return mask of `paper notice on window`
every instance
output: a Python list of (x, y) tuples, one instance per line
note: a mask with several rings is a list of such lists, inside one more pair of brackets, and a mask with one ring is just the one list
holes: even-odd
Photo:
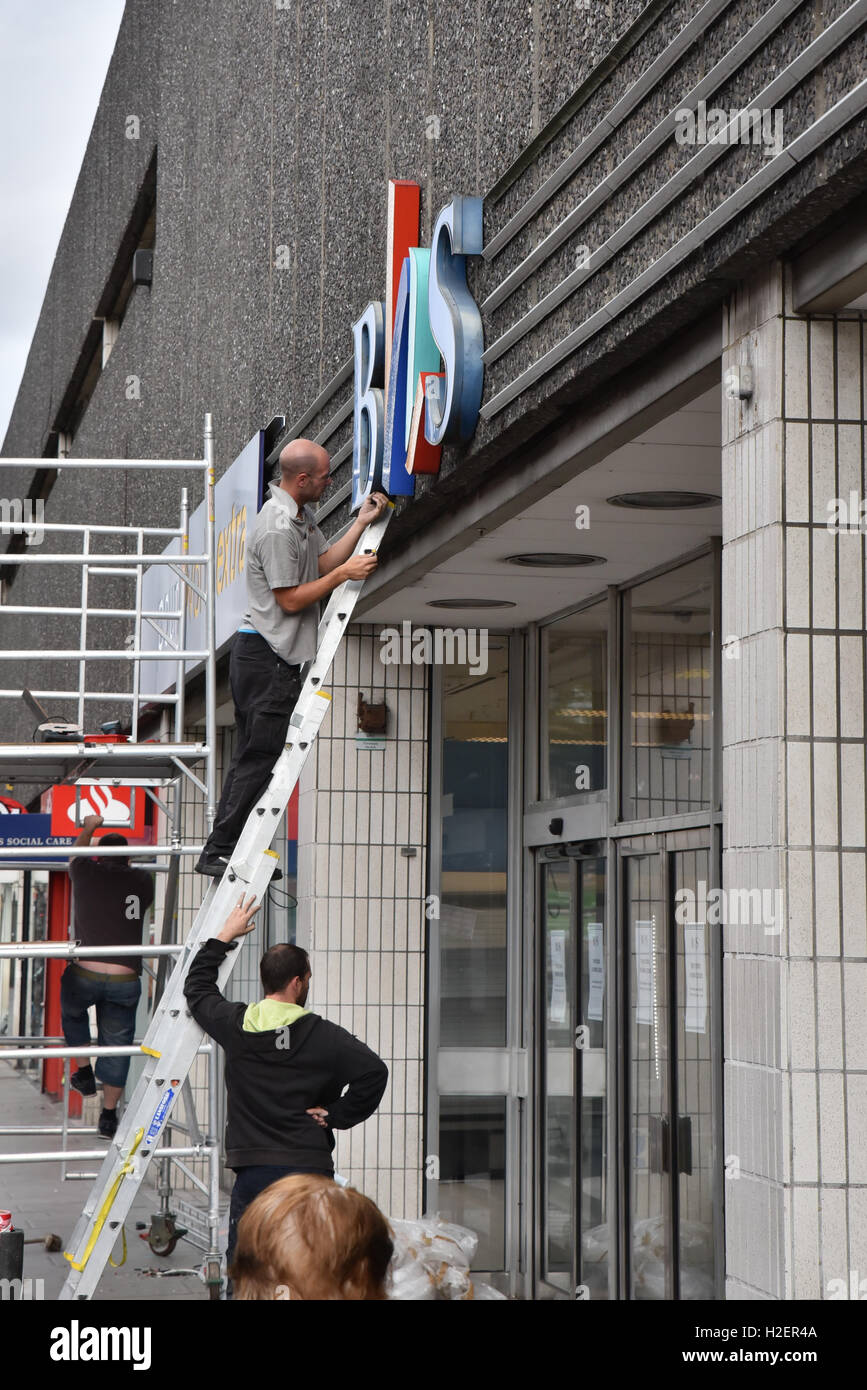
[(549, 931), (551, 966), (551, 993), (549, 1005), (549, 1022), (559, 1024), (566, 1023), (566, 938), (567, 934), (565, 930)]
[(604, 978), (603, 926), (601, 923), (589, 923), (587, 927), (589, 992), (588, 996), (587, 1013), (588, 1020), (603, 1021)]
[(655, 981), (655, 961), (653, 945), (654, 925), (653, 921), (636, 921), (634, 927), (634, 941), (637, 981), (636, 1020), (638, 1024), (652, 1025), (654, 1019)]
[(706, 1030), (707, 1010), (707, 980), (704, 923), (690, 927), (684, 927), (684, 1028), (686, 1032), (705, 1034)]

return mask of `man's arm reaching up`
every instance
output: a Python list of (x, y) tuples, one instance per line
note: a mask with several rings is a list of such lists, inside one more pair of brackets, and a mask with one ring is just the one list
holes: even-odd
[[(85, 817), (82, 822), (82, 827), (74, 842), (74, 847), (82, 847), (89, 846), (96, 830), (104, 824), (103, 817), (91, 814)], [(72, 863), (76, 862), (74, 858)]]
[(184, 985), (184, 993), (194, 1021), (210, 1036), (223, 1045), (237, 1030), (239, 1018), (243, 1016), (245, 1004), (227, 1001), (217, 986), (218, 973), (228, 951), (235, 948), (235, 939), (255, 930), (255, 924), (251, 920), (260, 907), (251, 897), (246, 905), (242, 896), (218, 935), (203, 944), (191, 964)]

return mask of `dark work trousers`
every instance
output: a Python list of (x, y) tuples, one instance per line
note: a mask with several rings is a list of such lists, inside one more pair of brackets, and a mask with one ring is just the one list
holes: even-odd
[(281, 1178), (312, 1171), (308, 1169), (286, 1166), (258, 1165), (241, 1167), (235, 1170), (236, 1177), (231, 1196), (229, 1218), (227, 1254), (227, 1269), (231, 1266), (237, 1240), (237, 1227), (243, 1213), (256, 1197), (268, 1187)]
[(205, 847), (208, 856), (231, 855), (252, 807), (267, 787), (273, 767), (285, 744), (290, 718), (301, 689), (300, 666), (288, 664), (276, 655), (268, 643), (258, 634), (236, 633), (230, 657), (230, 685), (234, 702), (237, 737), (234, 753), (225, 777), (213, 829)]

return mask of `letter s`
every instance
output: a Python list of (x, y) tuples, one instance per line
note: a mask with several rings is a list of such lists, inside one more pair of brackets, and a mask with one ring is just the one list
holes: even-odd
[(432, 335), (442, 356), (445, 370), (445, 383), (429, 378), (430, 395), (427, 400), (425, 434), (429, 443), (437, 445), (446, 440), (469, 440), (476, 426), (483, 389), (483, 333), (480, 311), (466, 285), (466, 255), (482, 253), (482, 198), (459, 196), (441, 210), (432, 237), (428, 294), (429, 319)]

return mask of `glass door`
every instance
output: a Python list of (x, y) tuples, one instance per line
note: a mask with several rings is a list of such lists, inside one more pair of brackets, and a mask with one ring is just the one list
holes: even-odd
[(712, 1004), (713, 950), (720, 929), (705, 921), (711, 855), (707, 848), (672, 850), (668, 855), (671, 890), (677, 1002), (675, 1043), (677, 1128), (676, 1229), (680, 1300), (707, 1300), (715, 1298), (714, 1214), (717, 1201), (722, 1199), (714, 1180), (714, 1075), (713, 1038), (717, 1022)]
[(556, 846), (539, 854), (540, 930), (540, 1062), (540, 1274), (548, 1297), (608, 1298), (609, 1238), (607, 1191), (607, 1087), (605, 1033), (606, 970), (605, 965), (605, 859), (570, 855), (568, 848)]
[(663, 834), (624, 846), (623, 937), (627, 953), (625, 1067), (629, 1148), (627, 1160), (629, 1297), (638, 1301), (715, 1298), (714, 1218), (722, 1194), (713, 1176), (714, 1086), (713, 1038), (715, 1029), (712, 950), (719, 948), (705, 917), (711, 864), (706, 830)]
[(631, 1298), (639, 1300), (673, 1299), (671, 1168), (671, 1102), (668, 969), (668, 939), (663, 888), (662, 857), (655, 853), (630, 857), (626, 863), (626, 921), (628, 961), (627, 983), (628, 995), (628, 1092), (630, 1104), (629, 1159)]

